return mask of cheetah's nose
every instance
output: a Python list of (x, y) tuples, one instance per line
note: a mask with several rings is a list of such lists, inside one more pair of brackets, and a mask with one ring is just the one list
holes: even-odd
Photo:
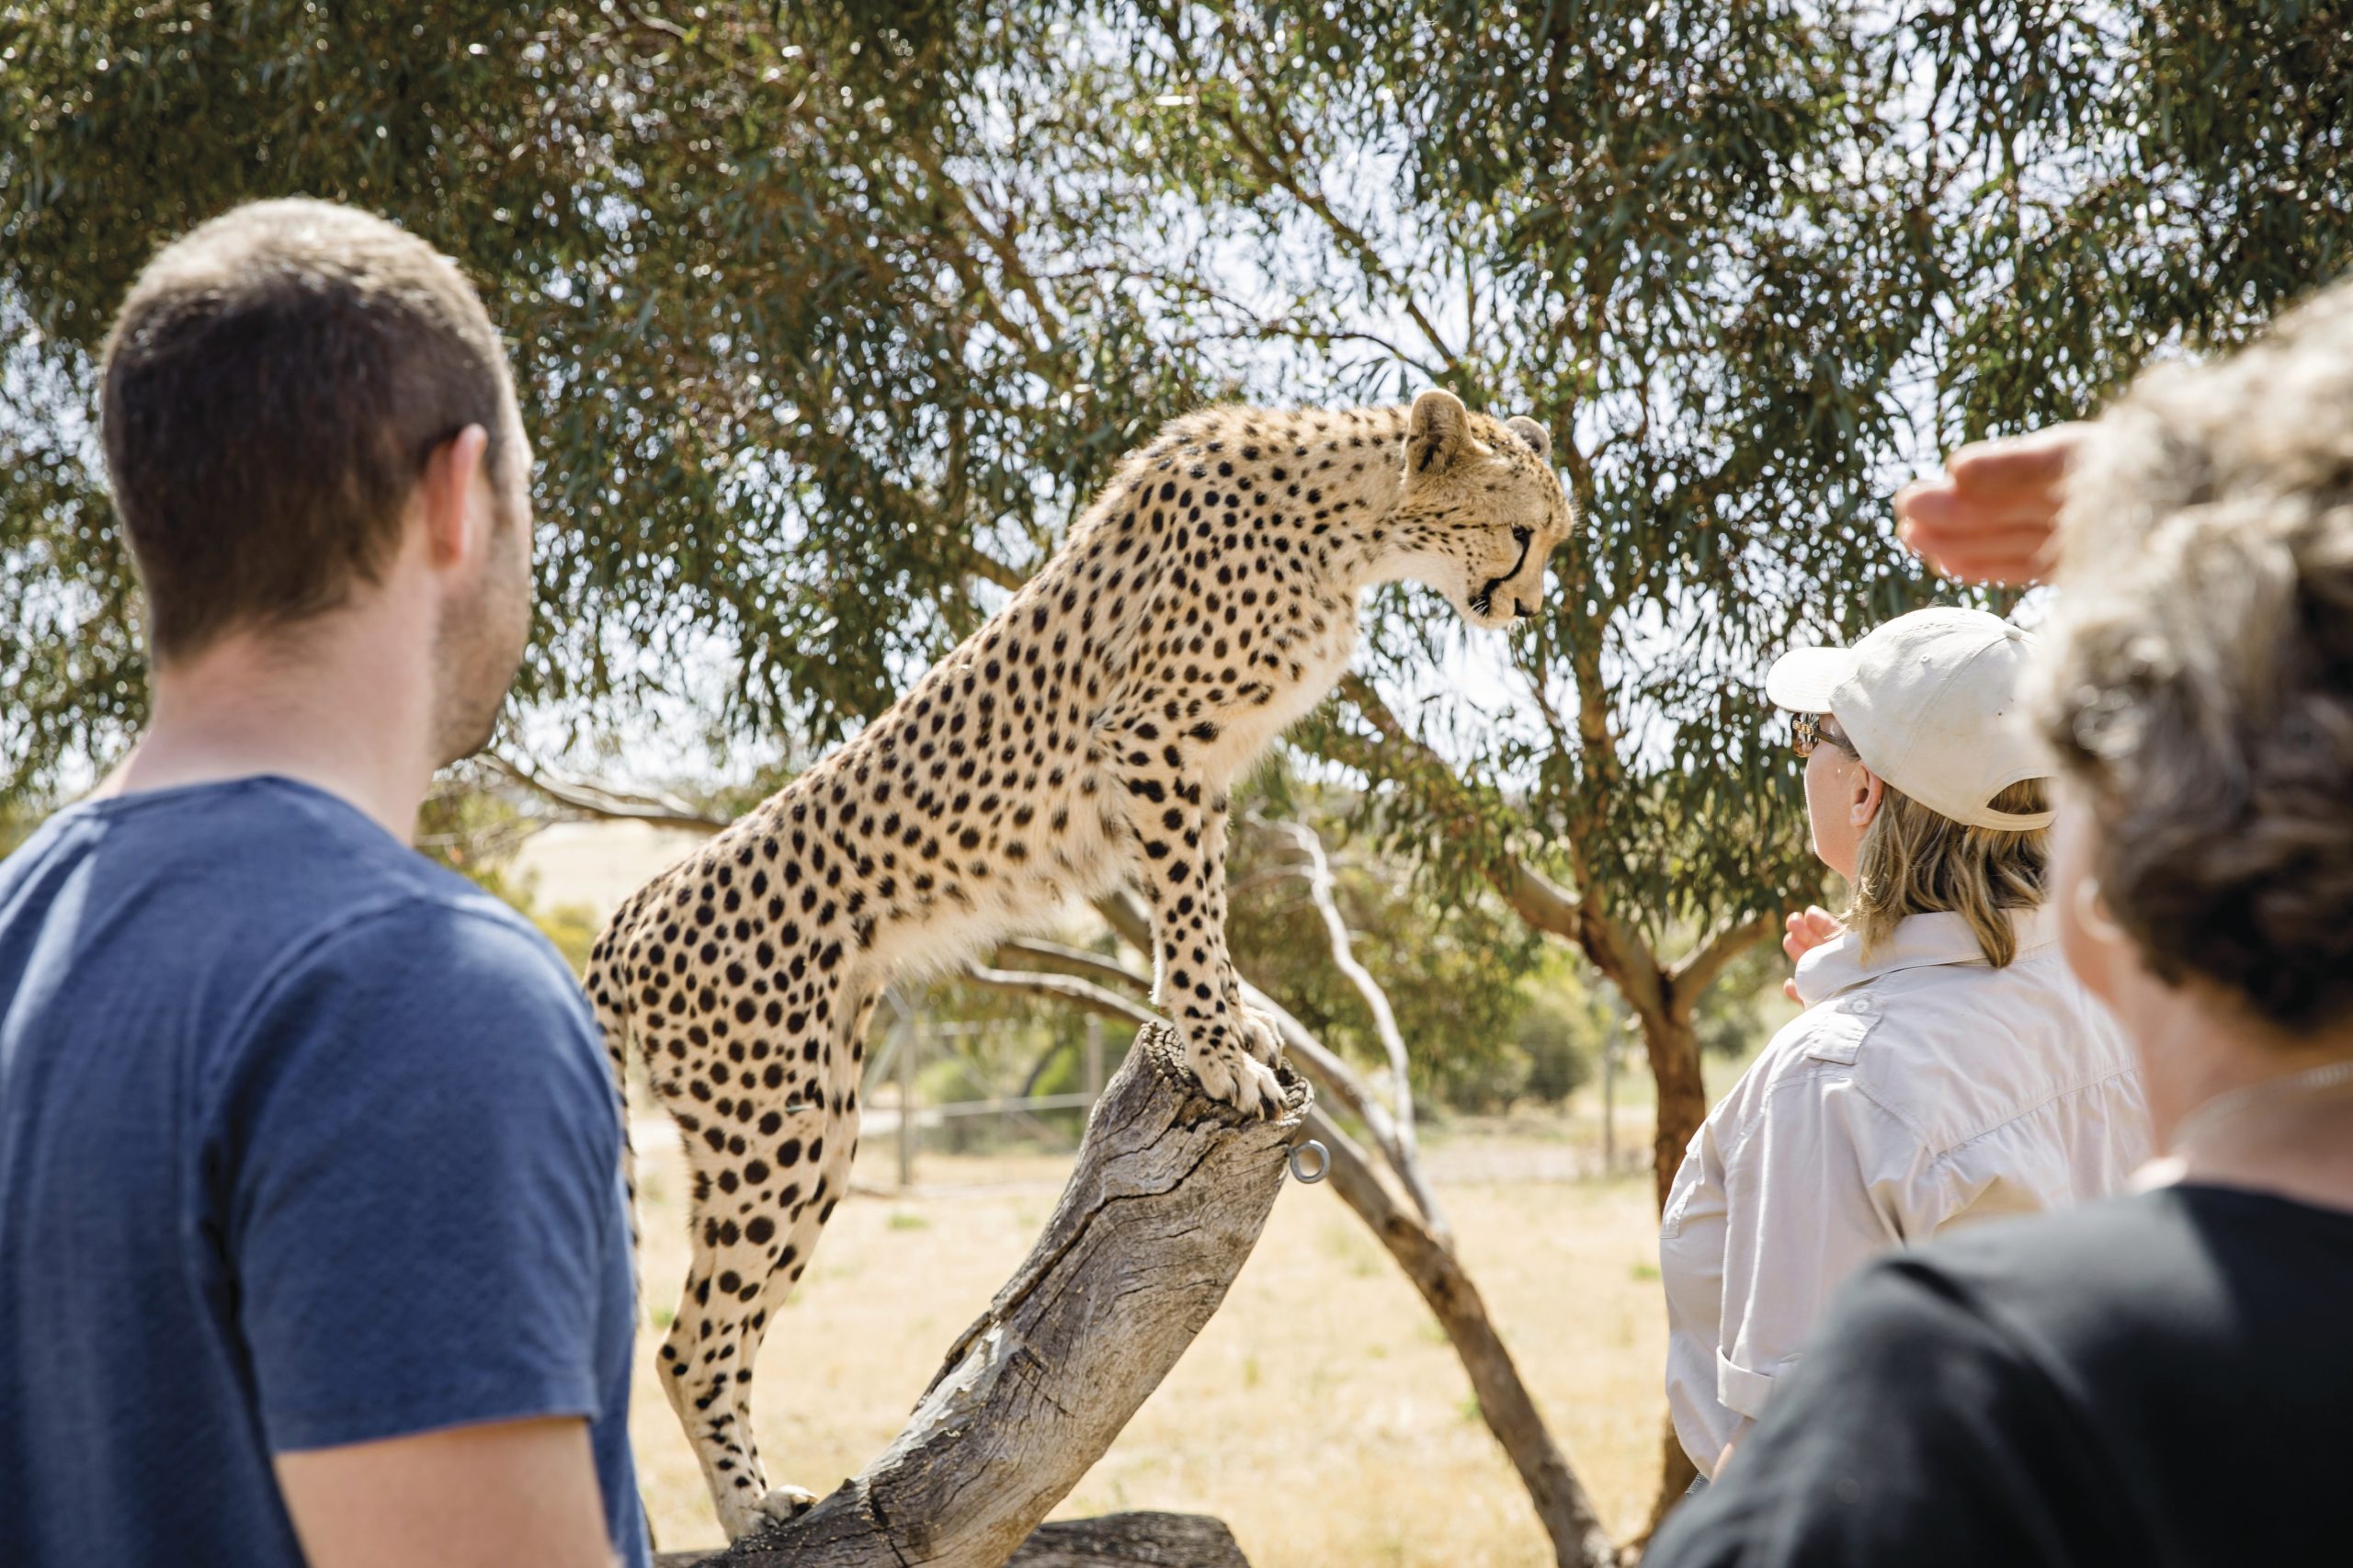
[(1516, 617), (1524, 619), (1533, 617), (1537, 610), (1524, 601), (1515, 597), (1514, 602), (1514, 612)]

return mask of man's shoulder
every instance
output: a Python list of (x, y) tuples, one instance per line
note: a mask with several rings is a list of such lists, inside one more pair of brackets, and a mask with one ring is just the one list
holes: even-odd
[(442, 927), (496, 931), (554, 957), (530, 923), (483, 888), (404, 845), (350, 803), (313, 785), (266, 775), (90, 801), (60, 813), (41, 833), (58, 849), (97, 860), (107, 885), (127, 887), (142, 881), (181, 890), (256, 932), (285, 931), (294, 949), (334, 949), (337, 936), (393, 925), (409, 933)]

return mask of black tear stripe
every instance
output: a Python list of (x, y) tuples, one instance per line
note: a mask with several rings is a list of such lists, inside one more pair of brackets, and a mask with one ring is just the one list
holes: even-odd
[(1522, 537), (1518, 555), (1512, 566), (1504, 574), (1488, 580), (1469, 603), (1476, 612), (1483, 615), (1491, 611), (1494, 593), (1500, 585), (1517, 574), (1523, 565), (1532, 543), (1532, 530)]

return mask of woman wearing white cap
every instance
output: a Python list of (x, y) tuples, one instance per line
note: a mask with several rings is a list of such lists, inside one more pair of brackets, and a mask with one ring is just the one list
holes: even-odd
[(1800, 957), (1793, 989), (1808, 1009), (1783, 1029), (1693, 1138), (1661, 1225), (1662, 1274), (1669, 1308), (1668, 1396), (1677, 1433), (1696, 1468), (1709, 1477), (1766, 1407), (1835, 1289), (1873, 1255), (1961, 1222), (2059, 1208), (2119, 1190), (2147, 1153), (2146, 1117), (2131, 1051), (2115, 1026), (2068, 973), (2045, 908), (2048, 759), (2019, 713), (2018, 687), (2032, 639), (1984, 611), (1933, 608), (1886, 623), (1850, 649), (1810, 648), (1786, 654), (1768, 675), (1768, 697), (1794, 713), (1814, 852), (1854, 890), (1845, 926)]

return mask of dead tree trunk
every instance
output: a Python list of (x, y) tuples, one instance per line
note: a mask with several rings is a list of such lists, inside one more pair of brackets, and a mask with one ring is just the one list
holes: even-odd
[[(1139, 1511), (1042, 1525), (1031, 1534), (1008, 1562), (1006, 1568), (1252, 1568), (1223, 1522), (1205, 1516)], [(668, 1553), (656, 1558), (656, 1568), (695, 1568), (708, 1558), (707, 1552)]]
[[(860, 1473), (809, 1511), (705, 1562), (740, 1568), (1001, 1568), (1109, 1445), (1218, 1307), (1266, 1222), (1311, 1097), (1304, 1083), (1285, 1072), (1290, 1109), (1279, 1120), (1249, 1119), (1208, 1100), (1184, 1066), (1175, 1031), (1158, 1022), (1144, 1028), (1092, 1115), (1073, 1176), (1034, 1250), (982, 1317), (962, 1335), (897, 1439)], [(1039, 1543), (1038, 1562), (1087, 1561), (1049, 1537)]]

